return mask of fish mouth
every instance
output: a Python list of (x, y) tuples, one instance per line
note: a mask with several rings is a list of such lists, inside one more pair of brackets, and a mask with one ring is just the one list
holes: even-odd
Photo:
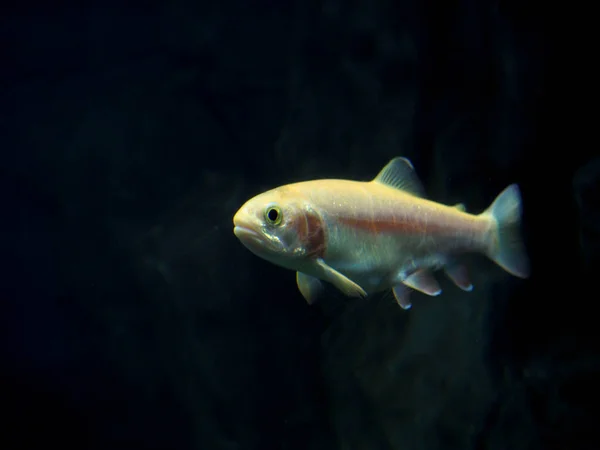
[(233, 230), (235, 235), (241, 240), (251, 239), (260, 240), (260, 234), (251, 229), (243, 226), (236, 225)]
[(265, 246), (265, 241), (261, 234), (247, 227), (236, 225), (233, 231), (236, 237), (247, 247), (251, 250), (257, 251), (264, 250)]

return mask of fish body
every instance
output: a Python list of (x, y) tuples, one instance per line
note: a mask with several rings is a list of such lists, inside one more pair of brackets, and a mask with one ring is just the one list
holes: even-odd
[(297, 272), (297, 285), (308, 303), (313, 303), (319, 296), (323, 281), (330, 282), (347, 295), (363, 297), (373, 293), (391, 289), (399, 305), (406, 309), (411, 306), (410, 291), (417, 290), (429, 295), (439, 295), (441, 290), (432, 272), (442, 268), (459, 288), (467, 291), (472, 289), (466, 270), (458, 261), (458, 255), (468, 252), (479, 252), (487, 255), (511, 274), (524, 278), (529, 275), (529, 264), (520, 236), (521, 199), (517, 185), (507, 187), (486, 211), (477, 215), (467, 213), (462, 205), (448, 206), (428, 200), (409, 160), (400, 157), (391, 160), (372, 181), (359, 181), (329, 179), (308, 181), (285, 185), (260, 194), (246, 202), (234, 216), (234, 233), (249, 250), (270, 262)]

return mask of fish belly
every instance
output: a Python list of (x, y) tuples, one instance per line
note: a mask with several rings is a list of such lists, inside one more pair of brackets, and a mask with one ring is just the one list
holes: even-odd
[(326, 263), (358, 284), (366, 291), (370, 293), (386, 290), (401, 282), (409, 275), (422, 268), (439, 269), (445, 264), (446, 257), (438, 252), (436, 244), (431, 238), (422, 237), (416, 238), (409, 238), (382, 234), (375, 236), (364, 234), (338, 232), (334, 246), (330, 246), (325, 259)]

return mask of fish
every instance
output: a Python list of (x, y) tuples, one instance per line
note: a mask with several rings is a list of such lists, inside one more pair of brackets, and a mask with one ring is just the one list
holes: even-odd
[(473, 289), (468, 272), (460, 257), (466, 253), (479, 253), (486, 256), (511, 275), (524, 279), (530, 277), (530, 264), (521, 231), (522, 201), (518, 184), (511, 184), (498, 195), (488, 208), (479, 214), (469, 214), (463, 204), (445, 205), (429, 199), (411, 161), (400, 156), (391, 160), (372, 180), (318, 179), (287, 184), (256, 195), (245, 202), (233, 216), (234, 234), (245, 247), (257, 256), (273, 264), (296, 272), (297, 287), (309, 306), (320, 298), (326, 283), (333, 285), (346, 296), (363, 298), (374, 293), (391, 290), (398, 305), (405, 310), (412, 307), (412, 292), (417, 291), (430, 296), (438, 296), (443, 292), (433, 272), (443, 271), (456, 286), (466, 292)]

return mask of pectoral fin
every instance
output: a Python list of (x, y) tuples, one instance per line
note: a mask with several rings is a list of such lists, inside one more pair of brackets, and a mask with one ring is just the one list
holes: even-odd
[(322, 272), (324, 278), (335, 286), (347, 296), (352, 297), (366, 297), (367, 293), (357, 284), (339, 272), (329, 266), (321, 259), (317, 259), (316, 263)]
[(437, 281), (429, 270), (424, 269), (420, 269), (415, 272), (403, 280), (403, 284), (423, 293), (432, 296), (436, 296), (441, 294), (442, 290)]
[(311, 305), (317, 300), (320, 294), (323, 290), (323, 285), (321, 280), (301, 272), (297, 272), (296, 276), (298, 288), (308, 304)]

